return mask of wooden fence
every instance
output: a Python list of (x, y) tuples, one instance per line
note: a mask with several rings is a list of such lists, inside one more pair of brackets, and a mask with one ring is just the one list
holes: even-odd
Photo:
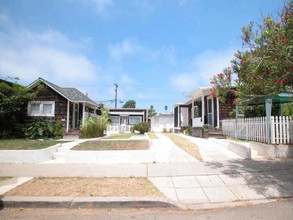
[(266, 117), (248, 118), (243, 118), (237, 119), (232, 119), (222, 120), (222, 133), (227, 136), (240, 139), (259, 142), (273, 144), (293, 144), (293, 122), (292, 117), (278, 116), (271, 116), (268, 121)]

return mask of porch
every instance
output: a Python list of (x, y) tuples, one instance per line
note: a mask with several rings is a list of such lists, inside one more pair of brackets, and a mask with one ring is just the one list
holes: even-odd
[(201, 87), (189, 94), (187, 97), (191, 98), (189, 105), (190, 105), (191, 113), (191, 118), (192, 126), (193, 128), (197, 128), (201, 127), (205, 124), (207, 124), (211, 127), (214, 127), (219, 128), (220, 123), (220, 112), (219, 105), (220, 107), (219, 99), (214, 97), (210, 96), (210, 87)]
[(100, 111), (97, 106), (90, 103), (84, 102), (74, 102), (68, 101), (67, 106), (67, 116), (66, 133), (69, 133), (70, 131), (79, 130), (81, 125), (83, 125), (87, 117), (99, 117), (100, 113)]

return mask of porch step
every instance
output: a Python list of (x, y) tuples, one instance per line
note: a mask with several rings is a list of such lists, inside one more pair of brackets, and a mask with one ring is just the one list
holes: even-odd
[(223, 139), (227, 138), (222, 134), (222, 131), (214, 128), (210, 127), (208, 131), (208, 137), (211, 138), (219, 139)]
[(69, 130), (69, 132), (64, 134), (63, 138), (66, 139), (79, 139), (81, 131), (80, 133), (80, 130)]

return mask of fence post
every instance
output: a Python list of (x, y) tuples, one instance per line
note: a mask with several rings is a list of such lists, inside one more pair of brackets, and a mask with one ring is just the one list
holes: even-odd
[(272, 99), (267, 98), (266, 101), (266, 114), (267, 130), (267, 143), (270, 144), (271, 144), (271, 128), (270, 124), (271, 125), (270, 121), (271, 117), (272, 101)]
[(274, 144), (276, 143), (276, 136), (275, 127), (276, 123), (274, 119), (274, 116), (272, 116), (271, 119), (270, 124), (271, 122), (271, 127), (270, 125), (271, 129), (271, 143)]
[(235, 128), (234, 135), (235, 133), (234, 137), (235, 135), (235, 139), (237, 139), (238, 125), (238, 105), (236, 105), (236, 111), (235, 124)]

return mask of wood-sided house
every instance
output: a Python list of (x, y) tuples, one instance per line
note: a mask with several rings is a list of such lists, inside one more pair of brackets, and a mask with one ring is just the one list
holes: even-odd
[(211, 87), (200, 87), (188, 94), (187, 97), (189, 99), (186, 103), (182, 104), (176, 104), (174, 107), (174, 114), (175, 112), (174, 121), (174, 126), (176, 130), (180, 130), (185, 127), (193, 127), (193, 136), (201, 136), (201, 129), (204, 124), (208, 124), (210, 128), (211, 127), (216, 128), (220, 128), (220, 121), (224, 119), (229, 118), (229, 114), (235, 107), (231, 99), (226, 102), (220, 102), (219, 98), (210, 96), (211, 92)]
[(41, 119), (48, 120), (60, 120), (64, 128), (65, 133), (67, 133), (71, 130), (79, 129), (81, 124), (89, 115), (93, 117), (100, 115), (100, 111), (98, 108), (98, 104), (87, 96), (75, 88), (68, 88), (60, 87), (42, 78), (37, 79), (27, 87), (37, 92), (37, 96), (35, 100), (28, 103), (27, 110), (28, 116)]
[(148, 111), (147, 109), (127, 108), (120, 108), (118, 109), (112, 108), (108, 110), (111, 117), (112, 125), (134, 125), (138, 124), (142, 122), (148, 122)]

